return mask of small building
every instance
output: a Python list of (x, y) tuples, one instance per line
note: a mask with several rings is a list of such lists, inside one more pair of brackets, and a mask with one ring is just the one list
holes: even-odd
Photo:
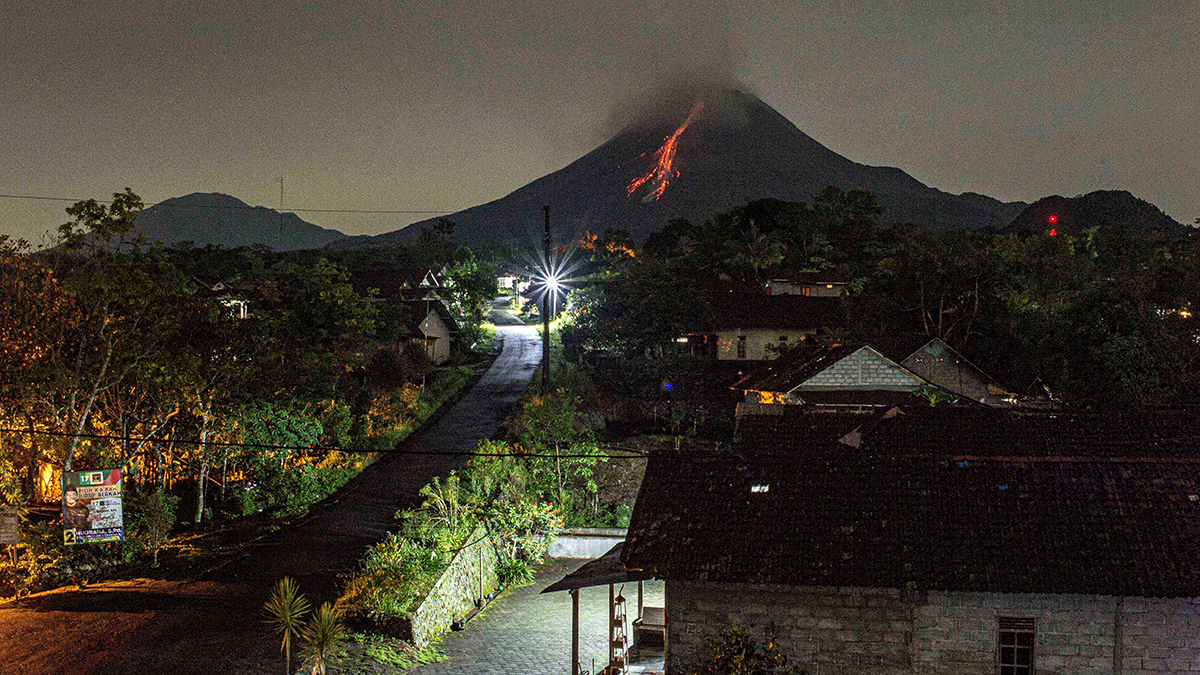
[(862, 412), (903, 402), (917, 391), (938, 391), (960, 402), (999, 406), (1016, 405), (1017, 398), (940, 339), (923, 336), (908, 336), (845, 344), (801, 346), (788, 351), (783, 357), (748, 374), (731, 387), (744, 393), (746, 405), (738, 410), (760, 410), (763, 405), (810, 405), (833, 411)]
[(216, 299), (229, 310), (231, 317), (238, 319), (246, 319), (250, 317), (250, 304), (245, 293), (250, 286), (242, 281), (231, 283), (221, 280), (210, 283), (196, 277), (192, 277), (192, 281), (198, 286), (198, 296)]
[(405, 340), (421, 345), (430, 361), (435, 364), (445, 363), (450, 357), (453, 341), (459, 331), (458, 325), (440, 294), (444, 285), (432, 270), (422, 267), (400, 268), (376, 267), (355, 270), (350, 277), (351, 284), (361, 296), (374, 298), (377, 302), (392, 301), (403, 303), (409, 309), (409, 322), (401, 332)]
[(1095, 412), (1016, 411), (927, 406), (893, 409), (872, 418), (804, 414), (796, 407), (774, 416), (746, 416), (739, 421), (733, 453), (651, 456), (621, 557), (626, 570), (665, 579), (667, 630), (666, 673), (685, 673), (705, 654), (706, 643), (736, 623), (764, 642), (769, 633), (797, 669), (831, 675), (997, 674), (1004, 675), (1161, 673), (1200, 669), (1200, 441), (1200, 414), (1192, 410)]
[(423, 346), (426, 355), (432, 363), (439, 365), (444, 363), (450, 358), (453, 340), (458, 333), (458, 326), (446, 305), (436, 293), (419, 291), (406, 294), (405, 303), (409, 309), (411, 319), (408, 337), (409, 341)]
[(765, 361), (777, 358), (781, 350), (801, 342), (808, 336), (816, 335), (820, 328), (836, 324), (841, 311), (840, 299), (836, 298), (793, 295), (771, 296), (759, 293), (742, 293), (728, 292), (714, 294), (708, 297), (708, 310), (704, 318), (705, 327), (703, 332), (681, 336), (680, 345), (694, 354), (720, 361)]
[(804, 272), (781, 268), (769, 268), (765, 273), (767, 295), (799, 295), (815, 297), (840, 297), (846, 294), (847, 288), (853, 279), (849, 276), (838, 272)]

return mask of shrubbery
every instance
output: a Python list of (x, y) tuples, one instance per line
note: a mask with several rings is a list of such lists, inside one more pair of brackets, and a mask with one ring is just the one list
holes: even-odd
[(553, 505), (540, 499), (524, 460), (512, 454), (511, 448), (505, 443), (483, 441), (478, 451), (496, 456), (473, 456), (464, 469), (444, 479), (436, 478), (419, 492), (425, 499), (419, 509), (402, 511), (396, 515), (403, 521), (400, 533), (393, 533), (370, 549), (361, 569), (347, 585), (343, 599), (350, 612), (374, 619), (403, 617), (416, 608), (458, 552), (481, 523), (500, 553), (497, 571), (503, 583), (522, 582), (532, 578), (532, 566), (541, 563), (550, 542), (562, 525), (562, 519)]

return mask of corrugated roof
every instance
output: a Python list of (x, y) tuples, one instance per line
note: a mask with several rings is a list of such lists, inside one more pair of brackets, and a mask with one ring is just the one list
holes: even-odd
[(841, 444), (838, 439), (864, 424), (863, 417), (801, 414), (796, 408), (774, 416), (742, 418), (734, 454), (716, 457), (654, 457), (650, 460), (629, 531), (624, 559), (628, 567), (655, 571), (660, 577), (721, 581), (991, 592), (1083, 593), (1140, 596), (1200, 597), (1200, 416), (1195, 410), (1096, 412), (1029, 412), (912, 406), (901, 415), (867, 424), (858, 449)]

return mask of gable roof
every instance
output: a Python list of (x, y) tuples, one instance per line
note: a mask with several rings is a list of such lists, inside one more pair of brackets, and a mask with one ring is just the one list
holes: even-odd
[(459, 327), (457, 322), (452, 316), (449, 309), (441, 299), (435, 294), (424, 294), (419, 290), (411, 293), (407, 293), (401, 296), (404, 303), (410, 309), (410, 332), (414, 334), (422, 334), (420, 327), (430, 312), (435, 313), (445, 324), (449, 333), (454, 334), (459, 333)]
[(358, 294), (366, 296), (372, 288), (378, 290), (378, 297), (383, 298), (399, 297), (407, 293), (424, 289), (434, 289), (442, 287), (434, 272), (426, 267), (393, 268), (381, 266), (356, 269), (350, 274), (350, 282)]
[[(734, 384), (731, 388), (742, 391), (790, 392), (841, 364), (854, 355), (864, 350), (866, 354), (879, 360), (881, 364), (895, 370), (897, 374), (912, 381), (912, 388), (916, 389), (924, 383), (923, 379), (900, 366), (898, 362), (883, 355), (873, 348), (873, 344), (859, 342), (850, 344), (813, 346), (803, 345), (790, 350), (764, 368), (754, 371)], [(851, 384), (844, 388), (854, 388)], [(888, 387), (869, 387), (883, 389)]]
[(854, 280), (854, 276), (835, 270), (829, 270), (821, 272), (808, 271), (801, 267), (793, 266), (776, 265), (766, 268), (761, 275), (764, 279), (775, 281), (785, 281), (800, 284), (848, 284)]
[[(979, 408), (931, 408), (925, 405), (865, 427), (858, 449), (837, 442), (863, 420), (837, 415), (806, 415), (793, 408), (778, 415), (745, 417), (739, 425), (734, 454), (652, 456), (643, 481), (623, 554), (626, 565), (672, 579), (985, 592), (1079, 593), (1142, 596), (1200, 597), (1200, 415), (1195, 410), (1098, 412), (1018, 412)], [(754, 485), (770, 486), (764, 492), (750, 492)]]
[(814, 330), (837, 323), (841, 312), (841, 299), (836, 297), (811, 297), (799, 295), (767, 295), (763, 293), (742, 293), (729, 292), (713, 294), (707, 298), (708, 310), (704, 318), (706, 329), (712, 331), (741, 329), (796, 330)]

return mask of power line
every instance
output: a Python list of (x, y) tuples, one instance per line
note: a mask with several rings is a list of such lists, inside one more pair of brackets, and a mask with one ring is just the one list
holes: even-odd
[(592, 453), (528, 453), (506, 452), (451, 451), (396, 449), (390, 450), (376, 449), (356, 450), (333, 446), (312, 446), (253, 443), (225, 441), (204, 441), (163, 437), (135, 437), (110, 434), (98, 434), (63, 432), (2, 427), (0, 433), (18, 433), (67, 438), (75, 438), (101, 440), (120, 440), (128, 442), (154, 441), (161, 443), (176, 443), (186, 445), (203, 445), (219, 447), (241, 447), (259, 449), (318, 451), (336, 451), (352, 453), (363, 452), (377, 452), (382, 454), (437, 455), (461, 456), (501, 457), (557, 458), (564, 459), (580, 458), (641, 459), (649, 457), (649, 453), (639, 450), (608, 446), (611, 450), (619, 450), (630, 454)]
[[(350, 209), (292, 208), (287, 211), (292, 212), (350, 214), (417, 215), (444, 215), (457, 212), (450, 210), (386, 210)], [(233, 205), (217, 205), (168, 203), (164, 201), (150, 204), (144, 208), (149, 208), (159, 206), (167, 208), (187, 208), (244, 210), (267, 209), (270, 207), (246, 205), (241, 206)], [(0, 198), (66, 202), (79, 202), (88, 200), (62, 197), (26, 195), (0, 194)], [(98, 203), (111, 204), (113, 200), (93, 200)]]

